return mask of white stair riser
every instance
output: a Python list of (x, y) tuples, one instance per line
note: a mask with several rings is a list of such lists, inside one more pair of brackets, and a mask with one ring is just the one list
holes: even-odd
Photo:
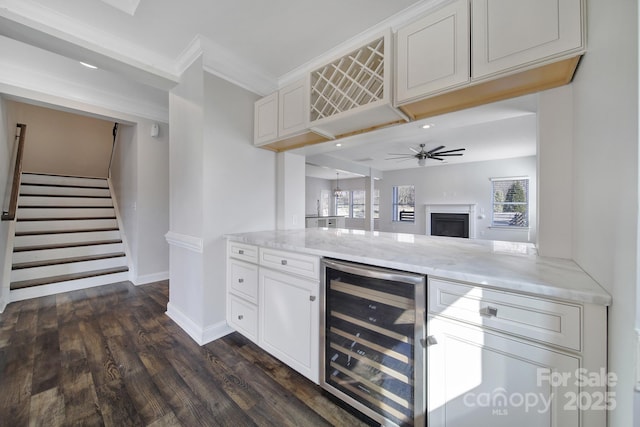
[(14, 239), (14, 247), (19, 248), (27, 246), (33, 246), (66, 243), (88, 242), (120, 239), (120, 233), (117, 229), (113, 231), (93, 232), (70, 233), (27, 236), (16, 236)]
[(109, 188), (106, 179), (82, 178), (57, 176), (45, 175), (39, 175), (23, 173), (21, 179), (21, 184), (37, 184), (60, 185), (69, 185), (89, 187), (96, 187)]
[(11, 282), (57, 276), (67, 274), (80, 273), (109, 268), (116, 267), (126, 266), (126, 257), (118, 257), (109, 259), (86, 261), (78, 262), (39, 267), (12, 270), (11, 275)]
[(84, 206), (92, 206), (113, 207), (112, 200), (109, 198), (97, 198), (75, 197), (57, 197), (35, 196), (20, 196), (18, 203), (18, 206), (69, 206), (73, 207)]
[(129, 272), (118, 273), (88, 278), (62, 282), (28, 288), (13, 290), (10, 291), (10, 301), (13, 302), (50, 295), (82, 289), (125, 281), (129, 280)]
[(118, 228), (117, 219), (95, 219), (93, 220), (84, 220), (44, 221), (20, 221), (16, 222), (16, 233), (23, 232), (50, 231), (75, 230), (106, 228)]
[(20, 195), (34, 195), (32, 194), (40, 195), (44, 194), (51, 195), (76, 196), (80, 196), (109, 197), (110, 195), (109, 189), (104, 188), (100, 189), (90, 188), (85, 188), (63, 187), (45, 186), (23, 185), (20, 188)]
[(119, 252), (124, 252), (124, 247), (122, 243), (115, 243), (111, 244), (107, 244), (56, 249), (36, 250), (32, 251), (18, 252), (13, 253), (12, 262), (14, 264), (37, 261), (39, 261), (83, 256), (96, 255)]
[(29, 208), (19, 208), (17, 212), (17, 219), (40, 218), (88, 218), (111, 217), (115, 216), (114, 208), (47, 208), (39, 209)]

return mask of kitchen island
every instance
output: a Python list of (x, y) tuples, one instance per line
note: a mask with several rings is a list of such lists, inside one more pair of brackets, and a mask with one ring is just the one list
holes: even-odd
[[(607, 384), (600, 381), (582, 382), (582, 375), (594, 376), (607, 370), (607, 306), (611, 304), (611, 296), (573, 261), (539, 256), (531, 244), (341, 229), (310, 229), (263, 231), (228, 235), (227, 320), (230, 326), (314, 382), (328, 389), (327, 382), (340, 380), (334, 375), (346, 375), (346, 388), (355, 383), (364, 394), (354, 389), (341, 397), (368, 416), (382, 416), (391, 423), (437, 426), (458, 425), (462, 421), (477, 425), (594, 426), (606, 425), (606, 408), (616, 403), (607, 394)], [(405, 307), (401, 323), (416, 321), (415, 329), (404, 339), (382, 325), (382, 310), (392, 311), (399, 298), (385, 295), (356, 277), (332, 279), (324, 273), (323, 257), (361, 265), (426, 275), (426, 284), (409, 299), (400, 298)], [(390, 390), (381, 390), (390, 381), (403, 377), (386, 365), (389, 356), (374, 356), (384, 342), (394, 348), (394, 340), (411, 344), (414, 376), (404, 380), (415, 387), (415, 401), (386, 400)], [(333, 301), (339, 303), (339, 313), (327, 306), (330, 285)], [(362, 363), (367, 367), (365, 377), (349, 372)], [(380, 342), (362, 337), (372, 333), (382, 333)], [(339, 331), (326, 324), (335, 320), (347, 330)], [(535, 397), (524, 407), (521, 399)], [(360, 361), (348, 369), (352, 357)], [(551, 380), (551, 374), (558, 375), (563, 381)], [(344, 356), (347, 365), (338, 365)]]

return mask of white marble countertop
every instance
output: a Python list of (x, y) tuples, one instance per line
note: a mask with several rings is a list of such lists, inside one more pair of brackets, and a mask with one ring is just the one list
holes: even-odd
[(465, 239), (382, 232), (368, 232), (357, 230), (313, 228), (296, 230), (275, 230), (226, 235), (231, 240), (267, 247), (380, 266), (483, 285), (494, 288), (570, 301), (603, 305), (611, 305), (611, 296), (573, 261), (562, 259), (538, 256), (534, 246), (529, 244), (471, 239)]

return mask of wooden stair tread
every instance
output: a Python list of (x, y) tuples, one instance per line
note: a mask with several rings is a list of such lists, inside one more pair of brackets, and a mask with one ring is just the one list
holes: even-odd
[(100, 186), (89, 186), (81, 185), (61, 184), (39, 183), (31, 183), (26, 182), (20, 184), (23, 185), (43, 187), (47, 187), (66, 188), (72, 188), (95, 189), (104, 189), (108, 190), (109, 188), (108, 187)]
[(81, 256), (48, 260), (43, 260), (13, 264), (12, 270), (18, 270), (28, 268), (42, 267), (47, 266), (65, 264), (80, 262), (101, 260), (122, 257), (126, 256), (124, 252), (118, 252), (114, 253), (110, 253), (98, 255)]
[(107, 209), (113, 208), (113, 206), (102, 206), (88, 205), (84, 206), (80, 205), (18, 205), (18, 209), (94, 209), (98, 208)]
[(76, 198), (99, 199), (111, 199), (111, 196), (86, 195), (66, 194), (48, 194), (44, 193), (34, 194), (26, 194), (20, 193), (19, 195), (22, 197), (39, 197), (62, 198)]
[(122, 267), (116, 267), (79, 273), (68, 274), (43, 278), (13, 282), (9, 285), (11, 290), (19, 289), (50, 284), (73, 280), (83, 279), (88, 278), (112, 274), (129, 271), (128, 267), (124, 266)]
[(80, 221), (89, 220), (113, 220), (117, 218), (114, 216), (106, 216), (102, 217), (74, 217), (50, 218), (52, 217), (44, 218), (18, 218), (15, 220), (19, 222), (34, 221), (69, 221), (76, 220)]
[(113, 240), (102, 240), (98, 241), (78, 242), (63, 243), (57, 244), (41, 245), (18, 247), (14, 247), (14, 252), (22, 252), (38, 250), (56, 249), (60, 249), (76, 247), (101, 245), (110, 244), (122, 243), (122, 239), (115, 239)]
[(79, 229), (65, 230), (56, 230), (34, 231), (29, 231), (15, 232), (15, 237), (24, 236), (50, 235), (63, 234), (84, 233), (97, 232), (101, 232), (116, 231), (120, 230), (116, 227), (107, 227), (105, 228)]

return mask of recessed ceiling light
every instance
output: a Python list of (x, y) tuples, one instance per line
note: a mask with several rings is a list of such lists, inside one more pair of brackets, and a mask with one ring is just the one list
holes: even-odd
[(428, 123), (421, 126), (424, 129), (428, 129), (434, 126), (432, 123)]
[(336, 147), (340, 147), (343, 145), (340, 143), (336, 143), (335, 145)]
[(80, 61), (80, 64), (88, 68), (93, 69), (97, 69), (98, 67), (91, 64), (90, 64)]

